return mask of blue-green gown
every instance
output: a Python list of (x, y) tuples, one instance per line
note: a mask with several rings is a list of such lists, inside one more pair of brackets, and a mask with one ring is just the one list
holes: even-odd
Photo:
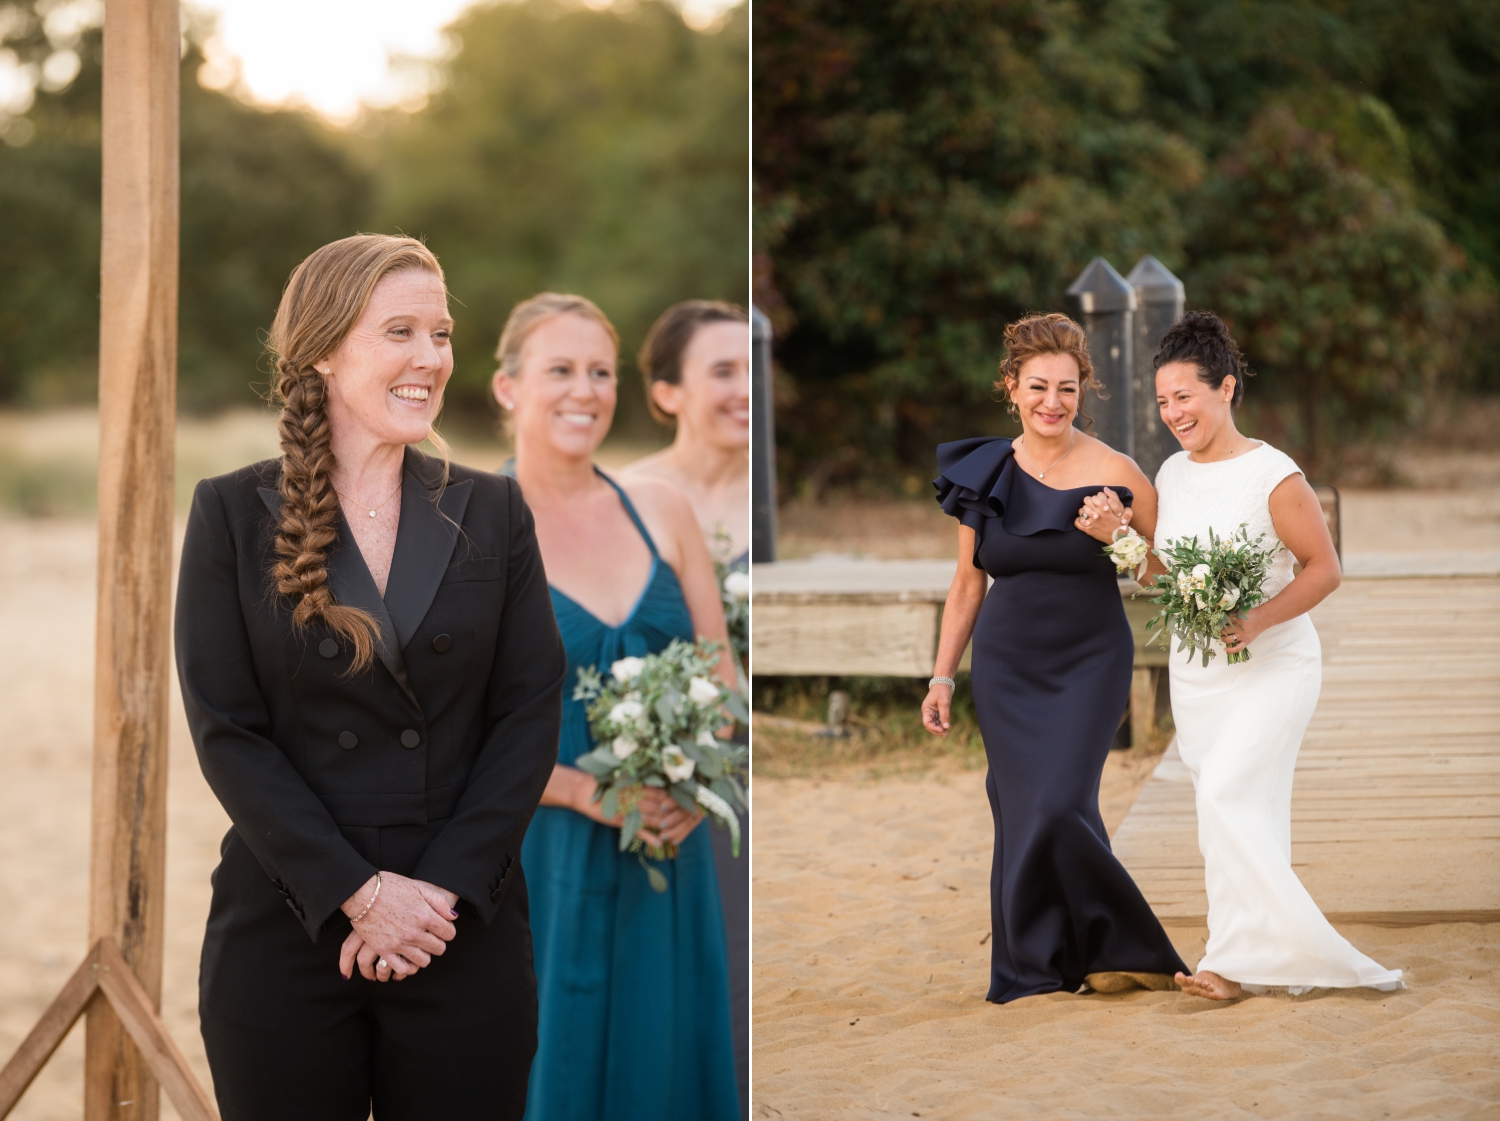
[[(539, 1044), (529, 1081), (526, 1121), (733, 1121), (740, 1118), (724, 929), (707, 820), (686, 838), (676, 859), (658, 863), (670, 886), (664, 894), (653, 891), (636, 855), (618, 851), (619, 832), (562, 807), (540, 807), (525, 838), (522, 859), (529, 891), (539, 1002)], [(578, 666), (598, 666), (605, 674), (616, 659), (661, 651), (674, 639), (694, 640), (692, 621), (675, 573), (663, 560), (624, 491), (608, 478), (653, 555), (649, 580), (629, 616), (617, 627), (608, 626), (556, 588), (550, 593), (570, 666), (565, 684), (559, 761), (567, 765), (594, 748), (583, 704), (572, 699)]]

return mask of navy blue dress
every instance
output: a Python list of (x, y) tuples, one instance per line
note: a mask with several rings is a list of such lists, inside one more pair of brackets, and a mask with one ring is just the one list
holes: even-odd
[[(976, 532), (974, 564), (995, 579), (976, 618), (970, 679), (989, 766), (987, 788), (996, 826), (991, 889), (993, 944), (989, 1000), (997, 1003), (1053, 991), (1076, 991), (1089, 973), (1112, 971), (1163, 973), (1188, 972), (1140, 891), (1114, 856), (1098, 807), (1100, 776), (1129, 695), (1134, 646), (1113, 566), (1099, 542), (1072, 526), (1083, 497), (1103, 490), (1099, 485), (1058, 491), (1031, 477), (1015, 463), (1010, 439), (976, 438), (938, 446), (937, 498), (943, 509)], [(1114, 488), (1127, 506), (1134, 498), (1127, 488)]]

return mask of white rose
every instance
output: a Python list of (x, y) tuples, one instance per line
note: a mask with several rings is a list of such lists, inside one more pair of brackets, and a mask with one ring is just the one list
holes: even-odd
[(697, 705), (708, 705), (718, 701), (720, 694), (719, 688), (703, 677), (692, 677), (689, 682), (688, 695)]
[(1234, 607), (1240, 597), (1240, 589), (1230, 586), (1218, 602), (1218, 607), (1225, 609), (1229, 609)]
[(608, 715), (610, 721), (622, 726), (630, 726), (639, 724), (645, 711), (644, 707), (639, 701), (623, 700), (612, 707)]
[(611, 750), (618, 759), (624, 760), (629, 758), (638, 748), (637, 742), (629, 737), (620, 736), (614, 738), (611, 744)]
[(740, 570), (735, 570), (726, 574), (723, 584), (724, 591), (737, 600), (744, 600), (748, 598), (750, 591), (750, 579), (748, 574)]
[(630, 656), (615, 661), (611, 666), (611, 673), (615, 680), (622, 683), (635, 679), (643, 671), (645, 662), (643, 658)]
[(720, 742), (711, 730), (706, 728), (699, 731), (694, 741), (699, 745), (710, 748), (716, 748), (720, 746)]
[(674, 783), (684, 781), (693, 775), (695, 768), (694, 761), (686, 757), (679, 746), (673, 745), (662, 750), (662, 758), (663, 770), (670, 781)]
[(1200, 563), (1191, 570), (1191, 575), (1193, 587), (1198, 588), (1204, 588), (1208, 579), (1211, 574), (1211, 569), (1209, 565)]

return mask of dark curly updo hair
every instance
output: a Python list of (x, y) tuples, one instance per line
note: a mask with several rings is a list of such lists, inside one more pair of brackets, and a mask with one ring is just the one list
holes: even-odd
[(1163, 365), (1174, 362), (1185, 362), (1197, 366), (1199, 379), (1210, 387), (1219, 388), (1227, 376), (1236, 377), (1231, 405), (1238, 406), (1243, 398), (1246, 378), (1254, 375), (1224, 322), (1214, 313), (1207, 311), (1188, 311), (1165, 334), (1153, 358), (1153, 368), (1158, 371)]

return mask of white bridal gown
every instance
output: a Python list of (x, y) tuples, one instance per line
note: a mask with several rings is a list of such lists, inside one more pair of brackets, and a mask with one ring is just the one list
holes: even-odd
[[(1173, 654), (1170, 663), (1170, 694), (1180, 753), (1194, 780), (1200, 849), (1205, 861), (1209, 938), (1198, 967), (1249, 987), (1286, 986), (1294, 993), (1317, 987), (1371, 987), (1387, 991), (1402, 987), (1401, 970), (1387, 970), (1355, 948), (1330, 925), (1291, 868), (1290, 812), (1295, 763), (1321, 687), (1321, 645), (1311, 619), (1305, 614), (1268, 629), (1250, 645), (1251, 660), (1229, 666), (1221, 643), (1206, 669), (1199, 655)], [(1251, 541), (1264, 532), (1266, 544), (1279, 544), (1267, 503), (1273, 488), (1300, 469), (1283, 453), (1265, 444), (1229, 460), (1197, 464), (1183, 451), (1165, 461), (1155, 481), (1159, 492), (1158, 544), (1195, 536), (1206, 546), (1210, 526), (1220, 538), (1230, 536), (1245, 522)], [(1265, 589), (1269, 598), (1292, 581), (1293, 557), (1284, 548), (1269, 569)]]

